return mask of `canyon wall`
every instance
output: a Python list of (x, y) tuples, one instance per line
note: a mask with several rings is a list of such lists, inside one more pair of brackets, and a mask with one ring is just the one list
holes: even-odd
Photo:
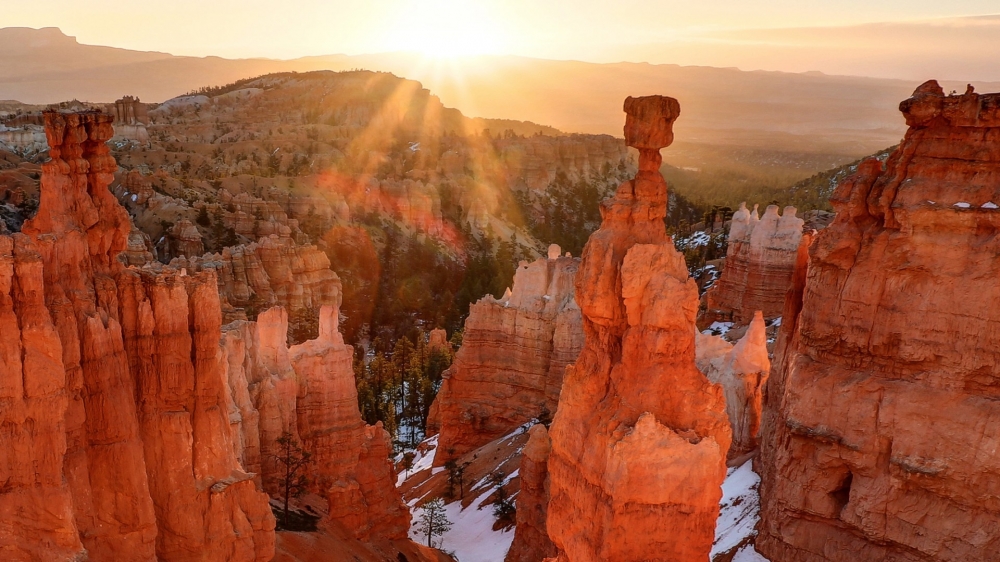
[(780, 216), (776, 205), (768, 206), (763, 216), (758, 218), (757, 206), (750, 212), (744, 202), (732, 218), (728, 240), (728, 247), (724, 269), (718, 281), (706, 294), (707, 309), (701, 322), (706, 325), (714, 321), (731, 321), (746, 325), (751, 321), (756, 311), (761, 311), (767, 320), (780, 316), (794, 266), (796, 251), (802, 235), (804, 221), (796, 216), (796, 208), (788, 206)]
[(731, 435), (722, 388), (710, 382), (695, 366), (695, 318), (698, 308), (697, 288), (664, 229), (668, 189), (659, 170), (661, 162), (659, 150), (673, 142), (672, 124), (679, 114), (679, 103), (670, 97), (654, 96), (625, 99), (627, 145), (640, 149), (639, 173), (602, 204), (602, 226), (588, 240), (575, 282), (576, 298), (583, 315), (585, 345), (575, 365), (567, 370), (558, 408), (550, 430), (548, 533), (558, 549), (557, 561), (706, 560), (712, 546)]
[(840, 183), (831, 199), (837, 215), (809, 248), (807, 270), (804, 250), (788, 301), (776, 352), (774, 373), (768, 384), (760, 459), (762, 512), (756, 548), (774, 562), (881, 560), (904, 562), (997, 560), (996, 544), (1000, 538), (1000, 458), (995, 454), (1000, 427), (997, 309), (1000, 268), (1000, 212), (1000, 94), (946, 95), (935, 81), (925, 83), (899, 106), (910, 129), (884, 166), (874, 159), (863, 162), (853, 176)]
[(519, 473), (520, 485), (516, 502), (516, 519), (515, 536), (505, 558), (506, 562), (540, 562), (545, 559), (556, 555), (557, 551), (547, 533), (547, 513), (549, 498), (548, 472), (547, 468), (551, 445), (547, 430), (543, 424), (536, 424), (530, 428), (528, 441), (523, 448)]
[(223, 304), (224, 320), (229, 321), (245, 317), (243, 312), (250, 316), (273, 306), (284, 306), (294, 318), (307, 312), (314, 314), (324, 305), (341, 306), (342, 288), (339, 277), (332, 271), (328, 255), (314, 245), (301, 246), (273, 235), (250, 244), (224, 248), (221, 253), (175, 258), (170, 266), (193, 272), (208, 270), (215, 271)]
[(513, 288), (499, 300), (489, 295), (472, 305), (465, 326), (462, 346), (456, 354), (453, 365), (445, 372), (442, 386), (432, 406), (433, 428), (440, 430), (439, 449), (434, 464), (439, 466), (510, 432), (531, 419), (549, 416), (555, 411), (566, 366), (575, 360), (583, 344), (580, 310), (574, 299), (573, 280), (579, 265), (579, 259), (561, 255), (560, 247), (552, 244), (547, 256), (530, 263), (522, 262), (515, 273)]
[(231, 430), (238, 455), (246, 469), (259, 473), (264, 490), (275, 496), (281, 495), (284, 465), (279, 461), (279, 439), (286, 433), (313, 456), (308, 470), (311, 490), (328, 500), (327, 520), (336, 522), (358, 539), (405, 539), (409, 525), (409, 514), (395, 486), (395, 473), (389, 458), (391, 447), (389, 435), (380, 425), (367, 426), (360, 416), (353, 367), (353, 348), (345, 344), (338, 328), (338, 308), (330, 305), (321, 307), (318, 338), (287, 348), (288, 314), (279, 306), (261, 313), (256, 322), (238, 321), (227, 326), (222, 342), (226, 368), (224, 376), (231, 394), (227, 405)]
[(4, 327), (2, 369), (3, 427), (0, 444), (6, 462), (0, 462), (0, 507), (5, 522), (0, 532), (0, 551), (5, 559), (189, 560), (194, 554), (217, 560), (270, 560), (274, 551), (274, 522), (266, 498), (235, 458), (224, 405), (226, 390), (219, 375), (220, 308), (215, 277), (211, 273), (189, 276), (181, 272), (126, 269), (116, 258), (126, 247), (131, 226), (127, 215), (108, 189), (116, 165), (105, 143), (112, 135), (111, 117), (97, 112), (66, 114), (47, 112), (44, 117), (51, 160), (42, 166), (41, 202), (37, 215), (25, 223), (21, 234), (0, 241), (0, 321)]

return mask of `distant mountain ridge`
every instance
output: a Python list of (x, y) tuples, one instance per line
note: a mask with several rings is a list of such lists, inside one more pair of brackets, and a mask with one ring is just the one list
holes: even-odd
[[(160, 102), (204, 86), (219, 85), (272, 72), (363, 69), (385, 71), (422, 82), (448, 106), (458, 108), (467, 116), (533, 121), (570, 132), (621, 134), (621, 101), (628, 95), (665, 93), (680, 99), (682, 112), (676, 126), (679, 151), (685, 142), (762, 148), (842, 155), (845, 162), (897, 143), (903, 131), (896, 107), (918, 84), (909, 81), (806, 73), (801, 74), (641, 63), (604, 64), (497, 56), (461, 58), (436, 63), (413, 54), (333, 55), (286, 60), (191, 57), (80, 44), (57, 29), (2, 28), (0, 38), (0, 99), (12, 99), (27, 103), (51, 103), (72, 99), (106, 103), (129, 93), (147, 102)], [(974, 84), (981, 90), (1000, 90), (1000, 84)], [(965, 83), (944, 83), (944, 88), (964, 90)]]

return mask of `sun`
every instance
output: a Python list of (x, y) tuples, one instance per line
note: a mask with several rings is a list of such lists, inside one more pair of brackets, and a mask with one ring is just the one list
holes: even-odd
[(495, 54), (502, 52), (505, 46), (499, 18), (482, 3), (458, 0), (405, 0), (388, 31), (385, 41), (386, 50), (418, 52), (433, 57), (453, 57), (470, 55)]

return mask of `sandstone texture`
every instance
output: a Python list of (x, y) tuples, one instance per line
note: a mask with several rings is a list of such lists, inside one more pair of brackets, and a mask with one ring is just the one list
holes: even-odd
[(439, 427), (440, 436), (435, 465), (440, 466), (506, 434), (532, 419), (551, 416), (556, 408), (566, 366), (574, 361), (583, 345), (580, 310), (574, 299), (573, 281), (579, 265), (579, 259), (562, 256), (558, 246), (553, 245), (548, 256), (530, 263), (522, 262), (515, 273), (513, 288), (499, 300), (488, 295), (471, 306), (461, 346), (452, 365), (444, 374), (444, 381), (432, 407), (433, 427)]
[(327, 523), (334, 522), (358, 539), (405, 539), (409, 525), (409, 515), (395, 486), (395, 471), (389, 459), (391, 445), (388, 433), (380, 425), (366, 426), (360, 415), (352, 365), (353, 349), (344, 343), (338, 328), (338, 309), (334, 306), (323, 306), (320, 311), (319, 336), (300, 345), (287, 346), (288, 314), (279, 306), (261, 313), (256, 322), (239, 321), (227, 326), (222, 345), (227, 367), (224, 376), (231, 394), (227, 404), (231, 431), (238, 455), (245, 467), (261, 474), (263, 488), (273, 495), (280, 495), (283, 466), (278, 460), (278, 439), (285, 433), (292, 435), (304, 450), (312, 453), (312, 464), (309, 470), (312, 491), (328, 500)]
[(727, 456), (731, 459), (737, 458), (756, 449), (758, 445), (758, 435), (760, 427), (763, 389), (770, 372), (765, 325), (762, 315), (758, 310), (743, 337), (734, 346), (718, 336), (696, 334), (696, 362), (700, 370), (713, 382), (721, 385), (724, 390), (727, 411), (732, 431), (732, 443)]
[(314, 246), (300, 246), (272, 235), (250, 244), (224, 248), (221, 253), (198, 255), (187, 258), (174, 258), (170, 266), (193, 272), (213, 270), (218, 278), (225, 319), (229, 321), (250, 316), (274, 306), (284, 306), (293, 317), (308, 312), (314, 315), (323, 305), (341, 306), (342, 288), (339, 277), (331, 270), (328, 255)]
[(521, 464), (519, 469), (520, 487), (517, 497), (515, 537), (505, 558), (506, 562), (540, 562), (545, 559), (556, 555), (556, 549), (547, 533), (546, 526), (549, 497), (548, 473), (547, 469), (551, 443), (545, 425), (535, 424), (529, 431), (529, 438), (522, 451)]
[(558, 550), (557, 561), (707, 560), (712, 546), (731, 434), (722, 387), (711, 383), (695, 365), (695, 321), (699, 297), (682, 258), (666, 234), (663, 221), (667, 208), (667, 186), (660, 173), (660, 149), (673, 141), (672, 124), (680, 112), (676, 99), (659, 96), (626, 99), (626, 143), (640, 150), (639, 173), (602, 204), (602, 226), (588, 240), (575, 282), (576, 298), (583, 315), (585, 345), (575, 365), (567, 370), (556, 414), (550, 430), (548, 533)]
[(45, 113), (45, 127), (51, 160), (42, 166), (41, 202), (37, 215), (23, 226), (22, 234), (0, 239), (0, 323), (5, 331), (0, 355), (2, 415), (0, 486), (0, 557), (6, 560), (193, 560), (269, 560), (274, 554), (274, 521), (266, 499), (234, 456), (224, 405), (226, 390), (219, 376), (220, 308), (214, 275), (127, 270), (117, 257), (127, 246), (131, 226), (127, 215), (108, 189), (116, 166), (105, 143), (112, 135), (111, 117), (98, 112), (71, 114)]
[(756, 311), (761, 311), (766, 320), (781, 316), (785, 294), (789, 286), (797, 248), (802, 235), (804, 221), (796, 216), (796, 208), (789, 206), (779, 215), (777, 206), (769, 205), (762, 216), (758, 217), (757, 206), (750, 212), (744, 203), (732, 217), (726, 259), (722, 274), (718, 281), (706, 294), (707, 309), (700, 323), (707, 324), (717, 320), (730, 321), (745, 325), (751, 321)]
[(884, 166), (870, 159), (838, 186), (831, 201), (837, 213), (833, 223), (817, 235), (790, 291), (767, 393), (760, 460), (762, 512), (757, 549), (774, 562), (877, 560), (904, 562), (999, 560), (995, 546), (1000, 538), (1000, 458), (995, 454), (1000, 427), (997, 308), (1000, 297), (997, 229), (1000, 225), (1000, 94), (945, 95), (936, 82), (923, 83), (900, 107), (910, 129)]

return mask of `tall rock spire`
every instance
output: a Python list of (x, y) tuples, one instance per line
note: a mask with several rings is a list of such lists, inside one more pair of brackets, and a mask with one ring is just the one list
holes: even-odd
[(679, 102), (669, 97), (650, 96), (625, 99), (627, 144), (640, 150), (638, 175), (620, 186), (615, 196), (602, 203), (602, 227), (588, 240), (576, 280), (577, 301), (582, 311), (586, 343), (577, 363), (568, 369), (555, 419), (551, 427), (550, 496), (547, 528), (563, 562), (606, 560), (707, 560), (712, 545), (731, 434), (722, 389), (708, 380), (695, 365), (695, 321), (699, 296), (683, 260), (666, 234), (667, 186), (659, 171), (661, 160), (659, 150), (673, 142), (672, 124), (679, 114)]

